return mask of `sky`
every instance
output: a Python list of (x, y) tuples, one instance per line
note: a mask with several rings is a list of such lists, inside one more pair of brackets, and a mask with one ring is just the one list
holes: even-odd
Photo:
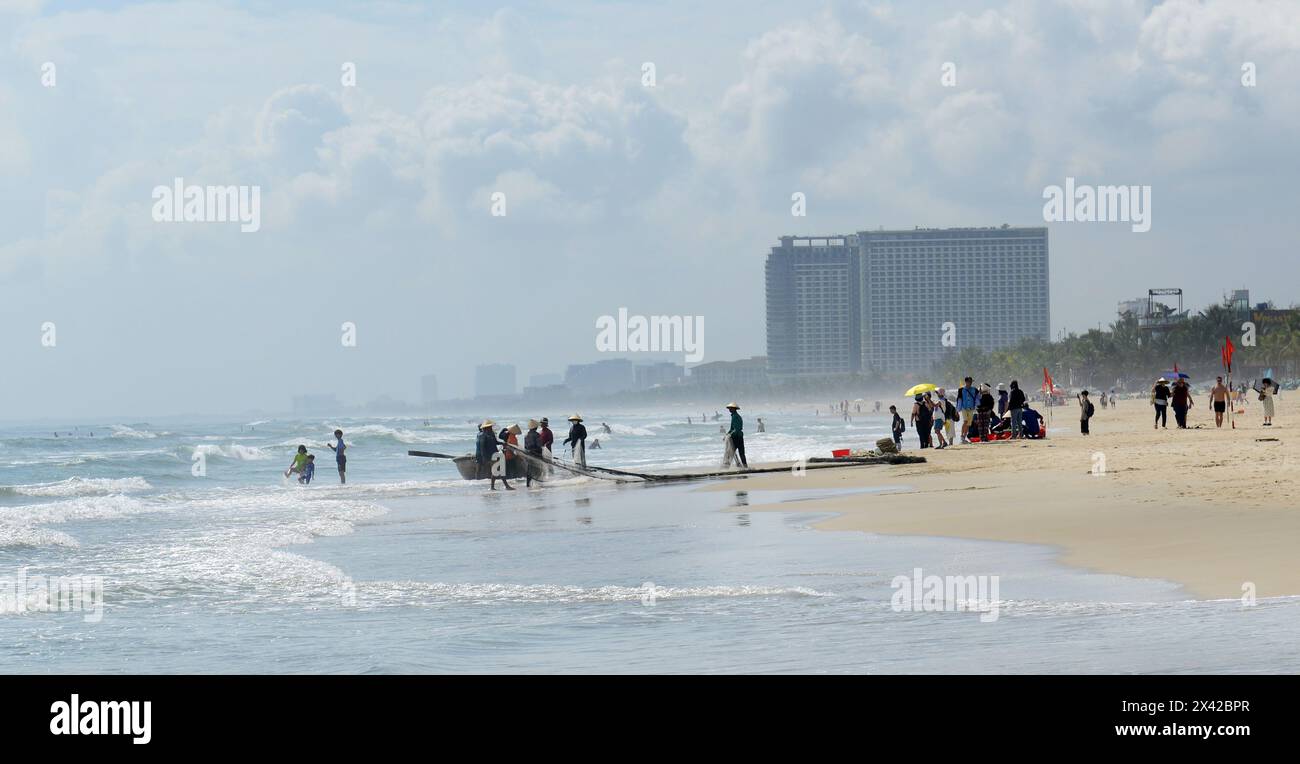
[[(705, 362), (765, 353), (763, 263), (778, 237), (922, 226), (1047, 225), (1050, 231), (1052, 332), (1085, 330), (1114, 320), (1116, 303), (1158, 287), (1183, 287), (1193, 308), (1218, 300), (1232, 287), (1285, 306), (1300, 301), (1300, 227), (1294, 178), (1300, 177), (1300, 3), (1262, 0), (1005, 0), (1001, 2), (536, 2), (526, 3), (108, 2), (0, 1), (0, 419), (284, 411), (293, 395), (332, 393), (353, 404), (381, 395), (418, 401), (420, 375), (436, 373), (443, 398), (471, 395), (475, 364), (512, 361), (526, 377), (605, 357), (595, 344), (597, 318), (618, 313), (704, 317)], [(1151, 228), (1143, 233), (1122, 222), (1043, 222), (1044, 190), (1069, 177), (1079, 184), (1150, 186)], [(156, 221), (154, 189), (179, 179), (188, 184), (258, 188), (261, 228), (243, 233), (238, 222)], [(791, 215), (795, 192), (806, 198), (806, 215)], [(505, 215), (492, 214), (497, 192), (505, 195)]]

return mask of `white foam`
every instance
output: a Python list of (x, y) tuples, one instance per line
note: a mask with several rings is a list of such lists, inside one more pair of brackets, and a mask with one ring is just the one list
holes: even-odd
[(0, 495), (10, 495), (43, 497), (101, 496), (110, 494), (135, 492), (151, 490), (152, 486), (142, 477), (114, 478), (89, 478), (74, 477), (58, 482), (8, 486), (0, 486)]

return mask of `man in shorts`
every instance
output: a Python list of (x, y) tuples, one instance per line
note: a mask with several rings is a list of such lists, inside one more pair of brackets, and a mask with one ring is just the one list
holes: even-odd
[(979, 393), (973, 385), (973, 378), (968, 376), (964, 378), (964, 385), (959, 389), (957, 399), (957, 409), (962, 419), (961, 436), (961, 443), (970, 443), (969, 432), (979, 400)]
[(1216, 384), (1211, 391), (1211, 401), (1215, 416), (1216, 427), (1222, 427), (1224, 417), (1229, 401), (1230, 393), (1229, 389), (1225, 386), (1222, 376), (1218, 376)]

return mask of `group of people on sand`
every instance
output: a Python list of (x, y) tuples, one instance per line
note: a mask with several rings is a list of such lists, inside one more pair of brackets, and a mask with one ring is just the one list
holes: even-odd
[[(490, 478), (490, 490), (495, 490), (495, 482), (500, 479), (506, 490), (516, 490), (509, 483), (510, 479), (524, 478), (529, 488), (534, 480), (540, 480), (544, 470), (550, 470), (546, 462), (552, 458), (554, 434), (549, 427), (549, 418), (544, 417), (539, 420), (529, 419), (526, 434), (517, 423), (501, 429), (499, 433), (495, 431), (496, 423), (489, 419), (481, 423), (476, 441), (475, 458), (480, 476)], [(569, 417), (570, 431), (561, 446), (570, 446), (575, 464), (582, 468), (586, 467), (587, 432), (581, 416), (575, 413)], [(603, 432), (613, 432), (606, 423), (602, 423)], [(523, 447), (519, 447), (519, 437), (524, 434)], [(599, 448), (597, 438), (592, 447)]]
[[(1188, 413), (1195, 405), (1191, 388), (1185, 377), (1179, 376), (1171, 385), (1166, 377), (1161, 376), (1155, 383), (1150, 392), (1150, 403), (1154, 409), (1153, 429), (1167, 428), (1168, 410), (1173, 409), (1177, 429), (1188, 429)], [(1218, 376), (1209, 394), (1209, 403), (1214, 413), (1216, 429), (1223, 426), (1229, 406), (1236, 404), (1245, 405), (1245, 383), (1235, 392), (1226, 385), (1222, 376)], [(1251, 385), (1263, 407), (1263, 426), (1271, 428), (1275, 410), (1274, 398), (1281, 388), (1271, 377), (1264, 377), (1258, 385)]]
[[(293, 461), (284, 474), (285, 478), (290, 478), (295, 474), (299, 483), (305, 485), (310, 484), (314, 478), (315, 472), (315, 455), (309, 453), (306, 445), (299, 445)], [(340, 484), (346, 484), (346, 444), (344, 443), (342, 430), (336, 429), (333, 434), (336, 440), (335, 444), (325, 443), (326, 446), (335, 452)]]
[(896, 446), (900, 446), (909, 421), (916, 430), (920, 447), (941, 449), (960, 444), (969, 444), (995, 439), (1026, 439), (1039, 438), (1043, 436), (1042, 416), (1029, 406), (1028, 398), (1015, 379), (1009, 385), (998, 383), (996, 392), (991, 384), (975, 385), (972, 377), (966, 376), (952, 399), (945, 388), (914, 395), (910, 419), (905, 422), (894, 405), (888, 407), (892, 417), (891, 429)]

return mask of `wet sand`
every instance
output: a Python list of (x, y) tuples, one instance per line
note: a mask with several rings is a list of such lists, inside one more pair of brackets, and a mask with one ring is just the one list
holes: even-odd
[[(1300, 420), (1300, 394), (1284, 392), (1277, 401), (1276, 425), (1263, 428), (1260, 403), (1251, 401), (1236, 419), (1236, 429), (1216, 429), (1206, 395), (1198, 396), (1187, 430), (1176, 430), (1171, 411), (1168, 429), (1152, 430), (1153, 410), (1146, 400), (1122, 400), (1118, 408), (1098, 409), (1087, 438), (1078, 433), (1078, 406), (1054, 409), (1048, 440), (970, 445), (922, 452), (929, 460), (927, 464), (852, 468), (752, 476), (744, 480), (747, 491), (870, 487), (907, 485), (909, 489), (779, 505), (780, 511), (839, 513), (817, 525), (826, 529), (1046, 544), (1059, 549), (1061, 562), (1080, 568), (1135, 577), (1158, 578), (1182, 584), (1193, 598), (1239, 598), (1248, 582), (1258, 597), (1300, 595), (1300, 514), (1297, 439), (1288, 426)], [(908, 453), (916, 453), (916, 433), (910, 429), (903, 440)], [(705, 490), (735, 490), (731, 481)], [(764, 502), (760, 493), (751, 495), (755, 506)]]

